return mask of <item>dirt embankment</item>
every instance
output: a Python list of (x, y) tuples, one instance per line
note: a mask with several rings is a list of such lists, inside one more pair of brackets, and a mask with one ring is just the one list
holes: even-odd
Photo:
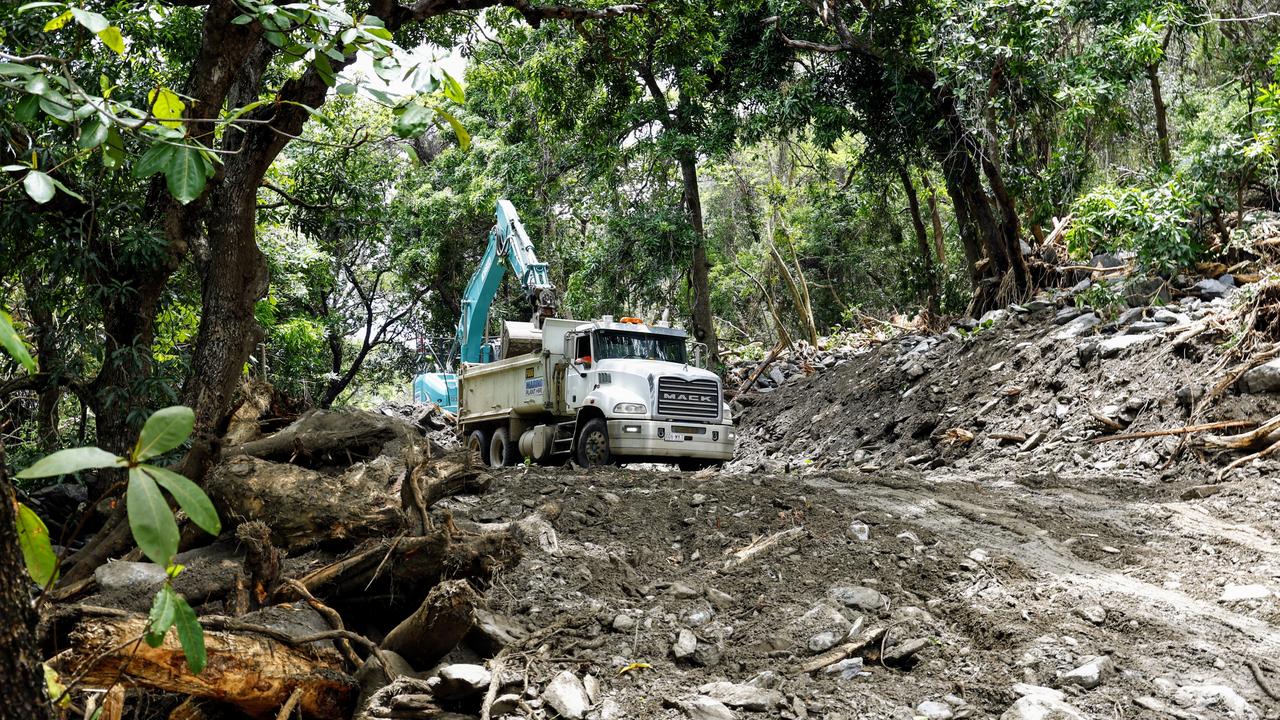
[(998, 314), (988, 323), (933, 338), (905, 337), (782, 381), (774, 391), (739, 397), (740, 457), (722, 472), (515, 470), (501, 474), (488, 496), (450, 500), (455, 516), (490, 521), (514, 519), (549, 501), (561, 507), (554, 534), (532, 541), (522, 566), (495, 581), (490, 607), (546, 638), (520, 657), (530, 713), (551, 715), (567, 672), (591, 690), (588, 718), (927, 718), (1280, 717), (1275, 691), (1280, 681), (1280, 474), (1270, 458), (1245, 464), (1216, 484), (1217, 473), (1239, 453), (1219, 455), (1174, 435), (1090, 444), (1096, 438), (1226, 420), (1262, 421), (1280, 412), (1280, 399), (1261, 382), (1234, 385), (1193, 418), (1194, 404), (1244, 357), (1220, 362), (1246, 299), (1200, 300), (1106, 319), (1081, 310), (1064, 295)]

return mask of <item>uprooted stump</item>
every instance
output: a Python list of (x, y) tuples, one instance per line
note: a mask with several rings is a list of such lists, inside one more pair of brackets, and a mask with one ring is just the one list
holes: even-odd
[(67, 677), (79, 677), (85, 686), (107, 688), (119, 682), (131, 686), (220, 700), (253, 717), (275, 717), (276, 711), (298, 690), (297, 705), (308, 718), (337, 720), (349, 717), (358, 687), (345, 671), (342, 657), (330, 640), (307, 642), (306, 638), (330, 630), (324, 620), (309, 607), (285, 605), (238, 619), (237, 627), (262, 626), (264, 633), (250, 630), (217, 630), (218, 618), (204, 618), (207, 665), (198, 676), (190, 673), (175, 632), (170, 632), (160, 646), (153, 649), (141, 639), (149, 621), (143, 614), (88, 612), (72, 632), (70, 648), (53, 658), (51, 664)]
[[(332, 466), (344, 467), (382, 455), (398, 455), (403, 450), (418, 451), (420, 446), (428, 443), (413, 426), (401, 419), (354, 409), (314, 410), (306, 413), (293, 423), (270, 436), (228, 448), (223, 457), (246, 455), (276, 462), (291, 463), (313, 468)], [(422, 456), (438, 456), (444, 452), (442, 447), (421, 448)], [(402, 458), (410, 465), (416, 464), (418, 456)]]
[(382, 648), (396, 652), (417, 667), (429, 667), (442, 658), (460, 643), (475, 623), (475, 609), (481, 599), (465, 580), (449, 580), (434, 586), (417, 610), (388, 633), (382, 643)]

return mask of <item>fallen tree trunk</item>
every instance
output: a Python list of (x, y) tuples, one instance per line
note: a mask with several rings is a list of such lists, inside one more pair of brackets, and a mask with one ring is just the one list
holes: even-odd
[(475, 462), (470, 450), (462, 449), (437, 457), (428, 458), (417, 465), (409, 474), (409, 479), (401, 486), (401, 501), (404, 511), (411, 517), (416, 517), (416, 532), (420, 534), (433, 528), (427, 511), (442, 498), (465, 493), (474, 494), (485, 492), (491, 484), (491, 477), (482, 471), (483, 466)]
[(383, 415), (352, 409), (317, 410), (306, 413), (292, 424), (270, 436), (228, 448), (223, 457), (246, 455), (268, 460), (300, 464), (312, 467), (323, 465), (348, 466), (355, 462), (390, 453), (385, 446), (396, 441), (407, 448), (426, 441), (419, 438), (416, 429), (404, 421)]
[(305, 717), (321, 720), (340, 720), (349, 716), (357, 688), (355, 680), (344, 671), (343, 659), (330, 642), (307, 642), (307, 631), (319, 618), (310, 609), (302, 608), (287, 614), (296, 619), (272, 634), (285, 633), (294, 639), (292, 643), (251, 631), (220, 631), (207, 628), (204, 635), (208, 664), (198, 676), (190, 673), (175, 632), (170, 632), (160, 647), (152, 648), (142, 640), (148, 621), (145, 615), (127, 613), (86, 616), (71, 634), (71, 648), (57, 655), (50, 663), (66, 677), (78, 677), (84, 686), (107, 688), (118, 683), (222, 701), (255, 718), (272, 717), (296, 689), (301, 692), (297, 702)]
[(455, 648), (475, 623), (474, 609), (480, 602), (480, 598), (465, 580), (450, 580), (441, 583), (432, 589), (417, 610), (388, 633), (382, 644), (382, 649), (394, 651), (409, 661), (414, 667), (429, 668)]

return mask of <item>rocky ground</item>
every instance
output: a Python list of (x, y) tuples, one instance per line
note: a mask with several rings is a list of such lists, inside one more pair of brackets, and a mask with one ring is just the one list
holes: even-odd
[[(1280, 465), (1265, 458), (1246, 464), (1218, 481), (1219, 470), (1242, 453), (1217, 455), (1173, 435), (1091, 444), (1097, 438), (1186, 425), (1194, 403), (1240, 359), (1226, 357), (1258, 290), (1231, 290), (1224, 277), (1164, 306), (1094, 312), (1065, 290), (934, 336), (907, 335), (870, 347), (798, 352), (737, 401), (740, 456), (723, 471), (516, 469), (499, 474), (489, 494), (445, 501), (456, 519), (489, 523), (520, 518), (549, 503), (560, 510), (555, 523), (527, 536), (525, 558), (489, 590), (489, 607), (510, 632), (527, 639), (500, 660), (506, 674), (494, 715), (606, 718), (1082, 718), (1125, 717), (1278, 718), (1280, 611)], [(1280, 368), (1271, 362), (1235, 381), (1196, 421), (1264, 420), (1280, 413)], [(1250, 335), (1255, 357), (1274, 339)], [(445, 663), (482, 663), (462, 650)], [(476, 692), (491, 679), (478, 674)]]

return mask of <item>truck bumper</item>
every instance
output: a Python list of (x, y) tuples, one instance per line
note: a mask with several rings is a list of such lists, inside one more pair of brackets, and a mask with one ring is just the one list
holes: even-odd
[(641, 419), (629, 420), (608, 420), (610, 448), (614, 455), (624, 458), (644, 458), (655, 461), (686, 459), (691, 458), (720, 461), (727, 461), (733, 459), (736, 440), (735, 427), (730, 424), (700, 424)]

